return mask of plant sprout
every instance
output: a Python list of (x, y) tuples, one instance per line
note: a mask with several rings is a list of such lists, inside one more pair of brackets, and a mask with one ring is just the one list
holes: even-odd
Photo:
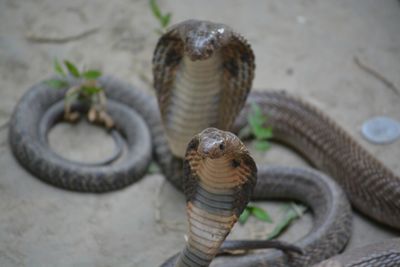
[[(64, 117), (67, 121), (74, 122), (78, 120), (80, 116), (79, 112), (72, 111), (72, 104), (76, 101), (87, 103), (89, 103), (90, 107), (87, 115), (90, 122), (101, 124), (110, 129), (114, 127), (114, 123), (112, 119), (106, 111), (106, 97), (103, 89), (98, 84), (97, 79), (101, 77), (101, 72), (97, 70), (93, 70), (79, 71), (77, 67), (71, 62), (67, 60), (63, 61), (63, 66), (56, 58), (54, 61), (54, 70), (58, 76), (57, 78), (47, 80), (45, 83), (49, 86), (55, 89), (63, 89), (68, 88), (65, 94), (64, 101), (65, 102), (64, 109)], [(69, 75), (78, 80), (78, 84), (74, 85), (70, 82)]]
[(254, 146), (256, 150), (261, 151), (265, 151), (270, 148), (270, 144), (268, 140), (273, 137), (272, 127), (265, 127), (265, 123), (267, 122), (267, 117), (263, 113), (261, 107), (257, 104), (253, 103), (247, 118), (248, 125), (239, 131), (238, 135), (241, 139), (250, 137), (254, 137)]
[[(285, 229), (295, 220), (301, 217), (307, 209), (307, 207), (302, 205), (296, 204), (292, 202), (283, 206), (284, 214), (274, 228), (268, 235), (266, 238), (268, 240), (275, 238), (282, 234)], [(263, 209), (259, 207), (251, 205), (248, 205), (244, 210), (240, 216), (238, 221), (242, 225), (246, 223), (250, 216), (253, 216), (259, 220), (266, 222), (271, 223), (273, 222), (269, 214)]]
[(239, 223), (241, 224), (245, 224), (249, 217), (252, 216), (253, 216), (259, 220), (271, 223), (273, 222), (271, 218), (267, 212), (263, 209), (259, 207), (251, 205), (247, 205), (247, 206), (242, 213), (239, 218)]
[[(263, 113), (261, 107), (257, 104), (253, 103), (247, 118), (249, 124), (238, 133), (240, 138), (252, 136), (255, 138), (254, 145), (256, 150), (265, 151), (270, 148), (270, 144), (268, 140), (273, 137), (272, 127), (265, 127), (265, 123), (267, 122), (267, 117)], [(272, 239), (278, 236), (296, 219), (301, 217), (307, 208), (302, 205), (298, 205), (294, 203), (284, 205), (284, 214), (271, 233), (267, 237), (267, 239)], [(239, 218), (239, 223), (244, 224), (252, 214), (257, 219), (271, 223), (272, 219), (266, 211), (256, 206), (248, 205)]]
[(170, 13), (163, 14), (161, 11), (160, 7), (158, 5), (156, 0), (149, 0), (150, 9), (151, 9), (153, 15), (158, 21), (160, 25), (160, 28), (156, 29), (156, 32), (161, 35), (164, 33), (169, 25), (171, 18), (172, 14)]
[(251, 107), (251, 111), (248, 116), (248, 121), (251, 131), (251, 132), (255, 139), (255, 143), (254, 144), (256, 149), (260, 151), (265, 151), (270, 148), (270, 144), (268, 140), (269, 139), (273, 136), (272, 133), (272, 128), (270, 127), (266, 127), (264, 126), (267, 120), (266, 116), (264, 115), (263, 114), (260, 106), (256, 104), (252, 104)]
[(268, 240), (278, 237), (292, 222), (293, 221), (301, 217), (307, 209), (307, 207), (302, 205), (296, 204), (292, 202), (291, 203), (284, 205), (284, 212), (285, 212), (283, 216), (273, 230), (267, 237), (267, 241)]

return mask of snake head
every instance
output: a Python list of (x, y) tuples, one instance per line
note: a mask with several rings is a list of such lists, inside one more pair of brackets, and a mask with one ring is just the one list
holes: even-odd
[(221, 24), (206, 21), (192, 20), (188, 20), (190, 21), (185, 21), (177, 25), (177, 29), (181, 37), (184, 42), (184, 48), (185, 52), (189, 58), (193, 61), (198, 60), (204, 60), (209, 58), (213, 55), (214, 51), (218, 50), (223, 44), (225, 44), (231, 35), (231, 31), (228, 26)]
[(224, 131), (214, 128), (208, 128), (199, 133), (198, 136), (199, 144), (197, 148), (197, 153), (204, 158), (209, 157), (207, 158), (216, 159), (222, 157), (226, 155), (232, 155), (238, 152), (234, 151), (240, 151), (247, 150), (237, 136), (229, 132)]

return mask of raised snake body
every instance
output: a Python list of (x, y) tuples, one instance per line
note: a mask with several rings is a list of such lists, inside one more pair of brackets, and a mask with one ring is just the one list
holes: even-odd
[[(208, 118), (212, 119), (206, 127), (211, 126), (235, 131), (246, 124), (246, 118), (251, 103), (256, 102), (260, 104), (274, 132), (274, 137), (296, 148), (308, 157), (314, 165), (331, 175), (343, 188), (355, 207), (373, 219), (400, 229), (400, 179), (362, 148), (338, 126), (315, 108), (283, 93), (275, 92), (253, 92), (244, 104), (254, 75), (254, 57), (250, 47), (243, 38), (224, 25), (201, 21), (188, 21), (177, 25), (160, 38), (154, 56), (154, 74), (157, 99), (126, 84), (109, 77), (100, 78), (100, 83), (108, 97), (121, 107), (109, 107), (123, 125), (126, 116), (128, 107), (136, 110), (148, 124), (153, 142), (154, 153), (167, 179), (178, 188), (182, 189), (182, 161), (179, 157), (189, 140), (183, 140), (183, 145), (176, 144), (172, 153), (167, 141), (176, 141), (179, 137), (187, 138), (190, 134), (185, 127), (196, 120), (192, 134), (197, 134), (205, 124), (197, 128), (196, 122), (204, 123), (201, 118), (194, 119), (184, 110), (191, 106), (197, 113), (206, 113), (195, 105), (206, 106), (209, 100), (219, 105), (206, 110), (211, 112)], [(315, 221), (311, 233), (296, 243), (305, 250), (305, 255), (284, 254), (278, 251), (258, 253), (237, 257), (217, 257), (216, 266), (261, 266), (268, 264), (274, 266), (309, 266), (339, 252), (348, 240), (351, 226), (349, 207), (341, 190), (328, 178), (318, 172), (295, 169), (269, 168), (259, 167), (258, 181), (253, 194), (254, 199), (277, 198), (294, 198), (310, 206), (315, 216)], [(64, 92), (55, 90), (42, 83), (35, 86), (25, 94), (16, 108), (10, 124), (10, 141), (14, 154), (30, 171), (47, 182), (73, 190), (99, 192), (118, 189), (138, 179), (146, 170), (148, 154), (134, 146), (135, 141), (129, 141), (133, 154), (127, 165), (115, 165), (93, 168), (66, 163), (54, 155), (41, 140), (38, 126), (47, 110), (61, 100)], [(398, 254), (400, 240), (394, 240), (385, 245), (374, 245), (368, 249), (378, 251), (377, 258), (370, 257), (375, 265), (351, 265), (365, 255), (358, 253), (335, 260), (344, 266), (377, 266), (385, 260), (394, 266), (400, 265)], [(150, 148), (144, 123), (137, 121), (138, 129), (125, 124), (127, 137), (138, 135), (146, 140), (146, 148)], [(195, 64), (190, 59), (200, 60), (204, 54), (210, 59), (203, 68), (204, 76), (196, 71), (202, 64)], [(206, 93), (198, 95), (185, 90), (185, 83), (196, 89), (206, 88)], [(179, 95), (184, 101), (181, 107), (169, 107)], [(185, 129), (180, 131), (173, 128), (174, 122)], [(202, 85), (203, 78), (208, 79), (210, 86)], [(180, 94), (173, 93), (173, 87), (181, 90)], [(210, 70), (221, 75), (212, 77)], [(191, 102), (194, 95), (202, 98)], [(133, 161), (139, 168), (131, 169)], [(161, 117), (156, 104), (160, 103)], [(236, 120), (236, 114), (245, 106)], [(180, 116), (180, 121), (174, 119), (176, 114)], [(217, 90), (212, 85), (221, 85)]]
[(242, 107), (250, 90), (254, 74), (255, 65), (253, 52), (243, 37), (234, 33), (227, 25), (190, 20), (176, 25), (168, 33), (163, 35), (159, 40), (154, 53), (153, 64), (154, 86), (156, 90), (161, 115), (168, 140), (172, 151), (175, 156), (182, 158), (185, 152), (187, 143), (196, 134), (208, 127), (216, 127), (222, 130), (230, 129)]
[[(171, 147), (175, 156), (183, 157), (181, 150), (188, 143), (188, 136), (195, 134), (206, 125), (223, 129), (238, 129), (245, 124), (245, 120), (249, 105), (245, 107), (234, 128), (231, 127), (248, 94), (254, 74), (254, 57), (250, 47), (243, 37), (234, 32), (227, 26), (204, 21), (191, 20), (176, 25), (160, 38), (155, 50), (153, 61), (154, 82), (164, 126), (169, 140), (174, 140)], [(353, 205), (363, 213), (378, 221), (396, 228), (400, 229), (400, 179), (355, 142), (351, 137), (326, 116), (313, 107), (283, 93), (276, 92), (266, 93), (251, 93), (248, 101), (252, 103), (256, 102), (261, 106), (268, 119), (268, 125), (272, 127), (274, 137), (292, 146), (303, 153), (315, 166), (333, 176), (345, 190)], [(246, 259), (229, 262), (226, 266), (259, 266), (267, 262), (267, 258), (257, 258), (253, 255)], [(190, 101), (196, 106), (201, 103), (206, 109), (197, 108), (193, 114), (187, 112)], [(308, 266), (311, 262), (293, 260), (293, 266)], [(186, 122), (183, 126), (181, 120), (170, 114), (186, 114)], [(177, 100), (178, 91), (185, 98), (183, 102)], [(346, 228), (347, 221), (342, 220), (338, 227)], [(208, 105), (218, 104), (218, 109), (207, 109)], [(220, 73), (219, 79), (211, 75)], [(187, 86), (194, 77), (193, 85)], [(206, 93), (212, 91), (213, 97)], [(186, 135), (176, 134), (184, 131)], [(174, 145), (180, 148), (174, 151)], [(200, 83), (203, 77), (204, 84)], [(287, 266), (287, 262), (281, 266)], [(273, 266), (277, 266), (275, 261)]]
[(220, 131), (214, 128), (207, 128), (192, 139), (189, 143), (184, 162), (184, 190), (187, 200), (187, 209), (189, 221), (189, 240), (185, 250), (178, 259), (177, 266), (185, 266), (189, 267), (200, 266), (208, 266), (217, 253), (219, 248), (247, 204), (257, 180), (257, 167), (243, 143), (232, 133)]
[[(186, 149), (186, 144), (193, 136), (193, 131), (200, 132), (210, 125), (214, 125), (217, 123), (218, 103), (221, 96), (219, 90), (221, 82), (222, 84), (221, 73), (222, 72), (220, 55), (216, 55), (206, 60), (197, 62), (193, 65), (188, 57), (184, 57), (177, 71), (176, 78), (174, 84), (175, 89), (171, 93), (171, 104), (167, 105), (167, 109), (163, 111), (165, 124), (165, 129), (172, 152), (176, 155), (183, 155)], [(175, 123), (181, 125), (181, 127), (175, 127)], [(205, 115), (204, 110), (208, 111)], [(183, 139), (187, 142), (182, 142)]]

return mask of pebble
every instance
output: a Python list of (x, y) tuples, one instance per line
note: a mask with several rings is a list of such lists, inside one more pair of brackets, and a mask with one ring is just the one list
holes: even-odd
[(366, 140), (372, 143), (379, 144), (388, 144), (393, 142), (397, 140), (400, 136), (400, 123), (397, 121), (391, 118), (383, 116), (377, 116), (379, 117), (374, 117), (364, 122), (361, 129), (362, 134)]

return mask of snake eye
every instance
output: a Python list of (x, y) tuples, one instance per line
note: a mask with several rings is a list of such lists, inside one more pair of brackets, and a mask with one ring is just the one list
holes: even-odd
[(220, 151), (221, 150), (224, 150), (225, 146), (224, 143), (221, 143), (219, 146)]

